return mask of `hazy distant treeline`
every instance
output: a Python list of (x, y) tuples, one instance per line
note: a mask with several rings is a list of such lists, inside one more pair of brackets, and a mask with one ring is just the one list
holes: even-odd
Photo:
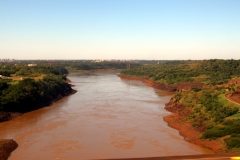
[(163, 82), (167, 84), (174, 84), (185, 81), (185, 82), (192, 81), (199, 81), (204, 83), (213, 85), (218, 84), (222, 84), (227, 82), (235, 76), (240, 76), (240, 60), (212, 60), (192, 61), (172, 61), (151, 65), (145, 65), (141, 67), (136, 68), (122, 71), (122, 74), (127, 75), (143, 77), (151, 79), (158, 82)]

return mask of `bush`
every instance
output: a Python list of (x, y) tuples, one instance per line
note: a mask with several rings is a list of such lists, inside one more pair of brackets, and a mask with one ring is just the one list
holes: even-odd
[(210, 129), (203, 133), (202, 138), (211, 139), (215, 139), (228, 135), (232, 135), (232, 137), (236, 138), (240, 138), (239, 136), (240, 132), (240, 121), (239, 119), (237, 120), (228, 120), (224, 122), (223, 123), (224, 126), (222, 127), (214, 127)]
[(224, 140), (228, 148), (228, 149), (235, 148), (240, 148), (240, 136), (239, 135), (236, 137), (232, 137), (232, 136), (229, 138), (227, 138)]
[(201, 89), (196, 87), (193, 87), (191, 90), (195, 92), (197, 92), (201, 91)]
[(202, 138), (209, 139), (216, 139), (223, 136), (227, 135), (225, 128), (219, 127), (214, 127), (210, 129), (203, 133)]
[(192, 124), (192, 127), (196, 128), (197, 127), (201, 126), (201, 123), (197, 122), (196, 122)]

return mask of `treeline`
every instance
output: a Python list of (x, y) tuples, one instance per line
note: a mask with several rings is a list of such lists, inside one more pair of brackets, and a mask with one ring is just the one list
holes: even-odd
[(184, 118), (187, 122), (191, 122), (193, 127), (198, 131), (202, 133), (202, 138), (207, 139), (216, 139), (225, 143), (228, 149), (239, 150), (240, 146), (240, 106), (226, 99), (225, 95), (240, 90), (240, 84), (228, 83), (229, 81), (240, 80), (240, 60), (205, 60), (201, 61), (178, 61), (164, 62), (156, 65), (147, 65), (132, 69), (122, 71), (120, 74), (147, 78), (157, 82), (164, 83), (169, 85), (174, 84), (178, 84), (182, 82), (187, 82), (191, 81), (205, 83), (205, 88), (193, 88), (190, 90), (182, 92), (176, 92), (171, 100), (176, 106), (182, 106), (180, 113), (187, 113)]
[(64, 67), (54, 66), (41, 66), (27, 67), (29, 66), (25, 67), (26, 66), (22, 67), (18, 70), (15, 73), (16, 76), (26, 76), (42, 74), (50, 74), (59, 75), (68, 74), (67, 68), (66, 70)]
[(13, 74), (16, 76), (32, 76), (42, 74), (52, 74), (59, 75), (68, 74), (68, 72), (66, 68), (59, 66), (51, 66), (44, 64), (40, 64), (36, 66), (27, 66), (27, 64), (18, 64), (10, 63), (6, 64), (4, 63), (0, 63), (0, 75), (9, 77), (10, 76)]
[[(75, 70), (87, 70), (108, 69), (119, 69), (134, 68), (142, 65), (145, 61), (125, 61), (126, 62), (118, 61), (102, 61), (98, 62), (87, 60), (89, 61), (77, 60), (65, 60), (67, 61), (59, 60), (60, 61), (54, 60), (56, 61), (23, 61), (4, 63), (0, 63), (0, 75), (7, 76), (11, 76), (9, 75), (14, 74), (18, 76), (26, 76), (40, 74), (55, 74), (59, 75), (64, 74), (68, 74), (69, 71)], [(154, 63), (156, 62), (150, 61), (146, 61), (148, 63)], [(27, 66), (30, 64), (35, 64), (35, 66)]]
[(208, 85), (224, 84), (230, 80), (234, 76), (240, 76), (240, 60), (215, 60), (192, 61), (191, 60), (187, 61), (173, 61), (163, 62), (156, 65), (146, 65), (136, 68), (120, 72), (125, 75), (135, 76), (147, 78), (157, 82), (162, 82), (168, 84), (176, 84), (182, 82), (197, 81), (202, 82)]
[(106, 61), (95, 62), (91, 61), (62, 61), (60, 62), (55, 63), (60, 66), (65, 67), (69, 69), (69, 71), (74, 70), (90, 70), (107, 69), (125, 69), (129, 66), (131, 67), (129, 68), (134, 68), (142, 65), (138, 62), (133, 61), (129, 61), (123, 62), (119, 61), (113, 62), (115, 61), (110, 62)]

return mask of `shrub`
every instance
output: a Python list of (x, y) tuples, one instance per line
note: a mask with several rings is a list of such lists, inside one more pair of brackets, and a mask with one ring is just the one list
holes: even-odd
[(231, 136), (230, 138), (227, 138), (224, 140), (228, 148), (228, 149), (235, 148), (240, 148), (240, 136), (234, 137)]
[(196, 87), (193, 87), (191, 90), (195, 92), (197, 92), (201, 91), (201, 89)]
[(212, 127), (214, 128), (210, 129), (203, 133), (202, 138), (209, 139), (216, 139), (225, 135), (225, 133), (224, 128), (216, 127)]

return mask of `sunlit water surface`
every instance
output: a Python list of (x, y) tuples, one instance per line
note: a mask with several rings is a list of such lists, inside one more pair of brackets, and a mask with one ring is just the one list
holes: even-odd
[(11, 121), (0, 123), (0, 138), (10, 138), (16, 140), (19, 146), (12, 154), (10, 160), (57, 160), (92, 159), (143, 157), (186, 155), (210, 153), (212, 152), (187, 142), (179, 135), (178, 131), (167, 126), (167, 123), (163, 121), (163, 117), (171, 113), (164, 109), (164, 104), (170, 100), (171, 95), (166, 95), (162, 92), (154, 89), (139, 81), (123, 80), (116, 76), (116, 74), (98, 74), (96, 75), (73, 75), (68, 77), (72, 82), (77, 93), (68, 97), (62, 99), (51, 106), (35, 111), (27, 113)]

